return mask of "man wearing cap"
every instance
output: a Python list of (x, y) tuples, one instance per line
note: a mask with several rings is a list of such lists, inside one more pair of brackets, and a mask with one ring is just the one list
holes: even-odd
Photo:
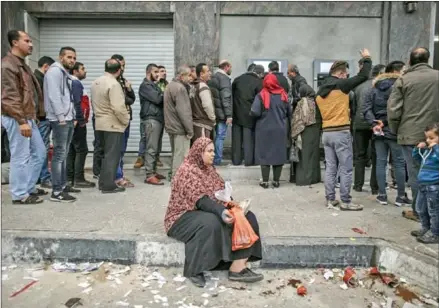
[(250, 114), (251, 107), (256, 95), (262, 90), (263, 86), (264, 67), (261, 65), (250, 64), (248, 71), (235, 79), (232, 84), (233, 104), (233, 115), (234, 123), (232, 127), (232, 163), (235, 165), (240, 165), (243, 157), (245, 166), (249, 166), (254, 165), (254, 119)]
[(333, 208), (339, 205), (339, 201), (336, 200), (335, 189), (337, 178), (337, 170), (339, 167), (340, 183), (340, 192), (341, 202), (340, 209), (350, 211), (359, 211), (363, 209), (362, 205), (352, 203), (352, 198), (350, 194), (352, 182), (353, 160), (352, 135), (350, 131), (351, 119), (353, 106), (350, 105), (349, 93), (356, 87), (368, 79), (371, 69), (372, 63), (369, 51), (366, 48), (360, 51), (363, 61), (363, 65), (358, 75), (347, 79), (349, 66), (346, 61), (337, 61), (331, 66), (330, 75), (319, 89), (317, 93), (316, 102), (322, 115), (323, 143), (324, 147), (326, 164), (325, 177), (325, 191), (327, 202), (327, 208)]
[(220, 95), (220, 100), (215, 101), (215, 115), (216, 119), (215, 136), (215, 154), (214, 165), (221, 165), (224, 142), (227, 132), (227, 127), (232, 124), (232, 89), (231, 80), (232, 64), (227, 60), (222, 60), (219, 65), (219, 69), (212, 77), (212, 84), (216, 84), (217, 89)]

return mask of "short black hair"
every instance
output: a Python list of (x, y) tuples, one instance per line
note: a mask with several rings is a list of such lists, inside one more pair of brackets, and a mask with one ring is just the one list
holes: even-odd
[(410, 65), (413, 65), (411, 66), (421, 63), (428, 63), (430, 56), (430, 50), (424, 47), (418, 47), (413, 50), (410, 55)]
[(77, 61), (71, 70), (72, 74), (74, 71), (79, 71), (79, 70), (83, 65), (84, 67), (84, 64), (80, 62)]
[(152, 68), (158, 68), (158, 66), (156, 64), (152, 63), (151, 63), (147, 65), (146, 70), (147, 73), (151, 72)]
[(75, 53), (76, 53), (76, 51), (73, 47), (67, 46), (63, 47), (60, 50), (59, 54), (60, 56), (65, 55), (63, 54), (67, 51), (71, 51)]
[(48, 64), (50, 66), (56, 61), (52, 58), (47, 56), (45, 56), (41, 57), (38, 61), (38, 67), (40, 68), (46, 64)]
[(223, 62), (218, 65), (219, 69), (223, 69), (227, 67), (228, 66), (230, 66), (230, 62), (226, 61)]
[(254, 68), (255, 70), (256, 65), (257, 64), (253, 63), (249, 65), (247, 69), (247, 72), (253, 72)]
[(378, 76), (381, 72), (382, 71), (386, 68), (386, 66), (382, 64), (378, 64), (374, 66), (373, 67), (371, 71), (371, 77), (373, 77), (373, 78)]
[(439, 122), (435, 122), (437, 123), (433, 123), (429, 125), (428, 125), (424, 131), (427, 132), (432, 130), (436, 133), (435, 134), (439, 136)]
[(21, 36), (21, 33), (27, 33), (21, 30), (11, 30), (7, 32), (8, 41), (11, 48), (13, 45), (13, 41), (19, 40)]
[(269, 70), (269, 71), (274, 72), (278, 72), (279, 70), (279, 63), (277, 61), (274, 61), (270, 62), (268, 66)]
[(402, 70), (405, 65), (405, 63), (399, 60), (395, 60), (397, 61), (393, 61), (388, 64), (385, 69), (385, 73), (399, 72), (402, 71)]
[(189, 65), (189, 68), (192, 70), (196, 69), (196, 66), (194, 65)]
[(112, 55), (111, 59), (115, 59), (119, 61), (123, 61), (124, 59), (125, 58), (121, 55), (119, 54), (116, 54)]
[(200, 76), (203, 71), (203, 67), (208, 65), (205, 63), (199, 63), (196, 67), (196, 73), (197, 77), (201, 77)]
[(107, 72), (113, 74), (117, 72), (121, 69), (121, 65), (119, 61), (115, 59), (110, 59), (105, 62), (105, 72)]
[(157, 66), (158, 69), (165, 69), (165, 67), (161, 65)]

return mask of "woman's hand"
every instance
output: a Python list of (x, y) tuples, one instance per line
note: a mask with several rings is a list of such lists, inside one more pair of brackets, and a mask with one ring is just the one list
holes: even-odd
[(234, 218), (230, 212), (226, 209), (224, 210), (223, 211), (221, 217), (223, 221), (227, 224), (233, 224), (234, 220)]

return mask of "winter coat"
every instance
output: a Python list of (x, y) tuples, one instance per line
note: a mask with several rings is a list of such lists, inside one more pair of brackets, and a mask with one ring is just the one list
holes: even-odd
[(282, 101), (280, 95), (274, 94), (270, 94), (270, 106), (268, 110), (263, 105), (261, 96), (258, 94), (255, 98), (251, 108), (251, 115), (256, 118), (255, 131), (255, 163), (258, 165), (284, 165), (287, 161), (287, 149), (289, 137), (288, 135), (290, 119), (292, 110), (290, 104)]
[(284, 75), (283, 73), (277, 72), (273, 72), (273, 73), (277, 78), (278, 81), (280, 85), (285, 91), (287, 93), (289, 93), (290, 87), (290, 86), (287, 79)]
[(153, 119), (160, 122), (160, 123), (164, 123), (163, 98), (163, 93), (159, 87), (153, 82), (145, 78), (139, 88), (139, 95), (141, 107), (140, 114), (140, 118), (144, 121), (149, 119)]
[(219, 93), (220, 100), (214, 100), (215, 108), (216, 121), (218, 122), (227, 120), (227, 118), (232, 118), (232, 87), (230, 78), (227, 74), (220, 70), (220, 71), (216, 72), (212, 77), (212, 83), (213, 87), (217, 89)]
[(373, 77), (358, 86), (353, 90), (353, 97), (354, 101), (352, 104), (355, 108), (355, 113), (353, 117), (353, 130), (370, 130), (370, 125), (364, 118), (363, 113), (366, 93), (372, 88)]
[(392, 90), (387, 107), (389, 126), (393, 133), (397, 134), (398, 143), (402, 145), (415, 145), (424, 140), (424, 130), (427, 125), (439, 121), (439, 71), (433, 69), (427, 64), (422, 63), (410, 67), (395, 83)]
[[(376, 125), (375, 120), (380, 120), (385, 125), (382, 129), (384, 134), (384, 138), (393, 140), (397, 139), (395, 134), (391, 131), (388, 125), (387, 109), (388, 101), (390, 94), (392, 90), (392, 87), (399, 76), (399, 74), (388, 73), (377, 76), (373, 81), (373, 87), (366, 93), (365, 100), (362, 112), (365, 120), (369, 124), (369, 129)], [(377, 138), (381, 137), (375, 136)]]
[(193, 127), (191, 103), (188, 91), (185, 85), (181, 81), (173, 80), (167, 86), (164, 92), (164, 107), (165, 129), (168, 134), (173, 135), (193, 136)]
[(252, 129), (255, 123), (255, 119), (250, 115), (250, 111), (253, 103), (257, 94), (262, 90), (263, 86), (263, 80), (255, 74), (251, 72), (247, 72), (236, 78), (234, 80), (232, 84), (233, 102), (233, 123), (244, 127)]

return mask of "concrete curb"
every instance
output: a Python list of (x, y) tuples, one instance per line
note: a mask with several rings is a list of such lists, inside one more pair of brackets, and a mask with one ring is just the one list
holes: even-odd
[[(349, 265), (358, 267), (383, 266), (390, 271), (437, 293), (439, 292), (439, 281), (438, 276), (439, 260), (416, 252), (398, 247), (380, 239), (368, 238), (358, 238), (354, 241), (348, 238), (290, 237), (264, 237), (263, 242), (263, 259), (258, 266), (269, 268), (291, 268), (344, 267)], [(70, 233), (58, 233), (42, 231), (37, 232), (2, 230), (2, 260), (8, 262), (39, 262), (43, 260), (55, 260), (75, 262), (90, 261), (108, 261), (125, 264), (143, 264), (149, 266), (182, 266), (184, 262), (184, 245), (165, 236), (153, 234), (149, 235), (122, 235), (115, 238), (114, 234)]]

